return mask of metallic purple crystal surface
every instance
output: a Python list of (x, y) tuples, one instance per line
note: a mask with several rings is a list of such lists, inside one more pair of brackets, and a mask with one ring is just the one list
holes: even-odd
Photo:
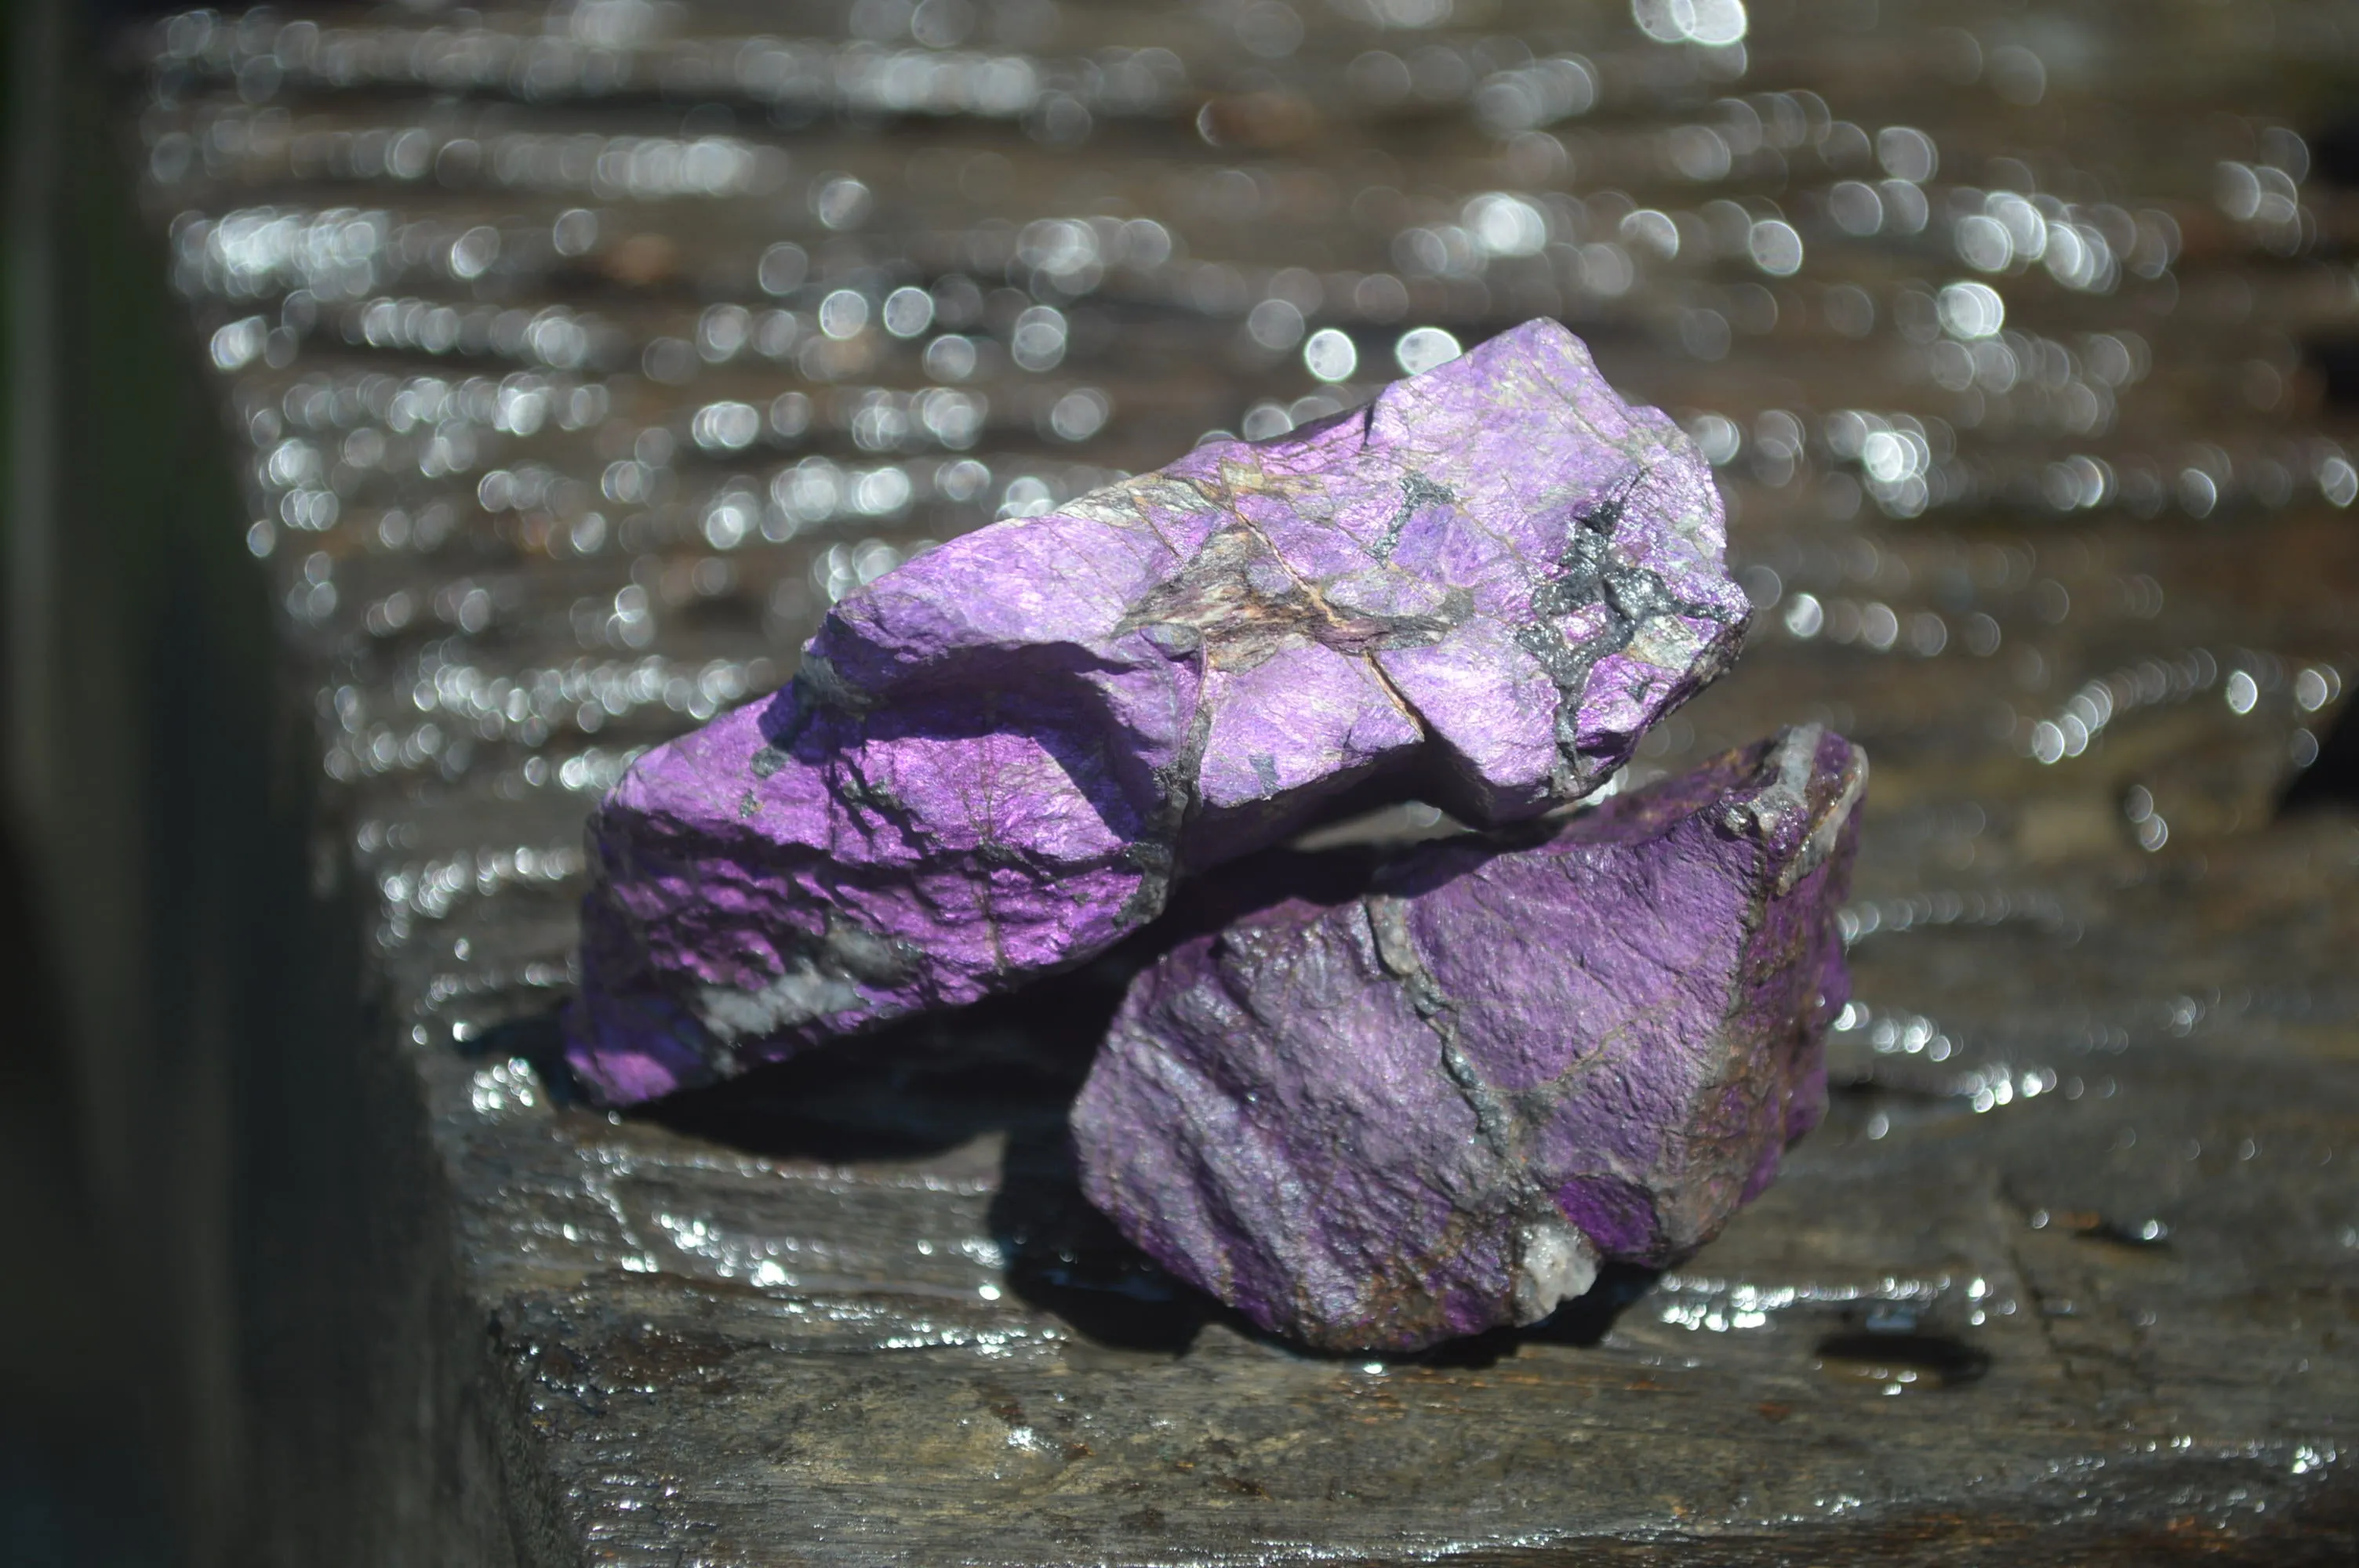
[(1172, 879), (1273, 842), (1354, 800), (1419, 795), (1484, 826), (1511, 822), (1589, 794), (1622, 762), (1645, 728), (1721, 671), (1740, 645), (1747, 603), (1723, 570), (1723, 514), (1707, 467), (1671, 419), (1618, 399), (1575, 337), (1536, 321), (1386, 391), (1371, 405), (1266, 443), (1211, 441), (1167, 468), (1084, 496), (1045, 516), (1004, 521), (918, 557), (834, 608), (789, 687), (642, 758), (598, 811), (571, 1058), (594, 1093), (615, 1104), (646, 1098), (913, 1011), (965, 1003), (1099, 952), (1160, 910)]
[(1588, 1288), (1602, 1260), (1668, 1266), (1708, 1240), (1774, 1177), (1782, 1150), (1824, 1111), (1823, 1032), (1849, 991), (1835, 917), (1848, 875), (1866, 762), (1849, 742), (1811, 726), (1719, 759), (1698, 772), (1603, 804), (1530, 848), (1471, 836), (1417, 848), (1385, 867), (1369, 892), (1330, 907), (1290, 900), (1179, 946), (1135, 981), (1072, 1116), (1087, 1195), (1153, 1258), (1266, 1327), (1321, 1347), (1404, 1349), (1540, 1315)]

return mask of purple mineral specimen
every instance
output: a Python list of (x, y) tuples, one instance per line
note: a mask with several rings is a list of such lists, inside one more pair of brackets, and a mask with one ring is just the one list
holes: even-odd
[(1259, 445), (1225, 439), (1038, 517), (1006, 520), (921, 556), (835, 606), (788, 688), (643, 757), (598, 810), (571, 1058), (593, 1092), (613, 1104), (646, 1098), (914, 1011), (965, 1003), (1098, 953), (1158, 912), (1173, 878), (1273, 842), (1352, 801), (1419, 795), (1483, 826), (1515, 821), (1588, 794), (1617, 768), (1647, 726), (1720, 672), (1739, 646), (1748, 607), (1723, 570), (1723, 514), (1707, 467), (1672, 420), (1616, 397), (1579, 341), (1553, 323), (1533, 322), (1384, 392), (1371, 405)]
[(1865, 758), (1849, 743), (1812, 726), (1719, 758), (1697, 773), (1605, 803), (1526, 848), (1472, 835), (1405, 851), (1357, 898), (1326, 907), (1292, 899), (1180, 946), (1135, 981), (1072, 1115), (1086, 1193), (1150, 1256), (1265, 1327), (1321, 1347), (1404, 1349), (1542, 1315), (1588, 1288), (1602, 1260), (1668, 1266), (1708, 1240), (1774, 1177), (1782, 1150), (1823, 1114), (1823, 1030), (1849, 990), (1835, 918), (1849, 871)]

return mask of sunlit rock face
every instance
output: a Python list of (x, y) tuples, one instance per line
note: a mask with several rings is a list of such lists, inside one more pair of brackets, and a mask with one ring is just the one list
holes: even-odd
[(1742, 640), (1748, 606), (1723, 569), (1723, 514), (1707, 466), (1670, 418), (1616, 396), (1580, 341), (1553, 322), (1533, 322), (1386, 390), (1371, 404), (1262, 444), (1216, 439), (1169, 466), (1033, 518), (1006, 520), (929, 552), (841, 602), (811, 642), (794, 684), (642, 758), (596, 813), (571, 1061), (595, 1094), (614, 1104), (647, 1098), (911, 1011), (965, 1003), (1098, 953), (1158, 914), (1174, 879), (1274, 842), (1353, 803), (1416, 795), (1477, 825), (1508, 824), (1590, 794), (1623, 762), (1646, 728), (1726, 667)]
[(1817, 1123), (1825, 1108), (1824, 1032), (1849, 992), (1836, 917), (1848, 879), (1865, 758), (1847, 741), (1811, 726), (1718, 759), (1698, 771), (1578, 814), (1551, 836), (1465, 836), (1401, 853), (1361, 896), (1327, 905), (1292, 899), (1179, 946), (1135, 981), (1073, 1113), (1087, 1195), (1154, 1259), (1266, 1328), (1327, 1349), (1403, 1349), (1541, 1316), (1589, 1287), (1603, 1260), (1666, 1266), (1695, 1250), (1773, 1179), (1785, 1146)]

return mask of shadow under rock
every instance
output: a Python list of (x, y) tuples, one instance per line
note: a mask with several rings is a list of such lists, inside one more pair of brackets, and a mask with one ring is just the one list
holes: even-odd
[(1092, 1053), (1121, 996), (1121, 987), (1087, 974), (1064, 977), (1016, 998), (997, 999), (951, 1013), (921, 1018), (800, 1053), (788, 1061), (759, 1066), (728, 1081), (666, 1098), (627, 1114), (680, 1133), (759, 1155), (840, 1162), (914, 1158), (945, 1152), (995, 1131), (1013, 1140), (1046, 1126), (1061, 1130), (1066, 1110), (1086, 1076)]
[(1190, 1348), (1206, 1323), (1233, 1315), (1218, 1302), (1172, 1276), (1126, 1238), (1083, 1195), (1070, 1137), (1061, 1113), (1053, 1126), (1009, 1136), (1003, 1157), (1001, 1184), (990, 1207), (989, 1223), (1005, 1258), (1008, 1288), (1025, 1303), (1054, 1315), (1089, 1342), (1107, 1347), (1179, 1356)]
[[(1102, 958), (1096, 965), (1042, 982), (1022, 992), (946, 1012), (918, 1017), (802, 1051), (788, 1060), (757, 1065), (728, 1079), (625, 1108), (623, 1116), (742, 1152), (773, 1158), (847, 1162), (919, 1158), (947, 1152), (983, 1135), (1061, 1123), (1136, 965), (1115, 966)], [(595, 1104), (565, 1058), (564, 1005), (487, 1029), (465, 1048), (470, 1057), (521, 1057), (529, 1062), (552, 1103), (562, 1107)]]
[[(1096, 959), (1001, 998), (894, 1023), (625, 1111), (627, 1117), (750, 1154), (839, 1162), (908, 1159), (945, 1152), (989, 1133), (1004, 1137), (1000, 1182), (987, 1220), (1005, 1258), (1007, 1285), (1021, 1301), (1058, 1317), (1086, 1341), (1109, 1348), (1180, 1356), (1214, 1320), (1286, 1354), (1322, 1356), (1261, 1330), (1218, 1301), (1173, 1277), (1121, 1234), (1083, 1195), (1067, 1119), (1131, 980), (1174, 946), (1288, 897), (1328, 905), (1359, 894), (1386, 858), (1379, 845), (1263, 852), (1182, 883), (1164, 915)], [(1538, 1325), (1476, 1335), (1412, 1354), (1386, 1354), (1392, 1363), (1483, 1368), (1512, 1355), (1526, 1341), (1595, 1346), (1623, 1310), (1650, 1289), (1657, 1272), (1609, 1264), (1592, 1291)], [(489, 1030), (470, 1053), (527, 1057), (559, 1104), (586, 1099), (564, 1060), (561, 1014), (554, 1011)]]

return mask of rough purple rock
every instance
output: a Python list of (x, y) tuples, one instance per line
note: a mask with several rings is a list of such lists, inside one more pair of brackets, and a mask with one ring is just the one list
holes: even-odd
[(1179, 946), (1135, 980), (1072, 1115), (1087, 1195), (1157, 1261), (1272, 1330), (1321, 1347), (1404, 1349), (1542, 1315), (1589, 1288), (1601, 1260), (1669, 1266), (1708, 1240), (1774, 1177), (1782, 1150), (1824, 1112), (1823, 1031), (1849, 991), (1835, 915), (1847, 880), (1866, 762), (1849, 742), (1812, 726), (1719, 758), (1697, 773), (1605, 802), (1526, 849), (1473, 836), (1420, 846), (1385, 867), (1367, 893), (1329, 907), (1292, 899)]
[(592, 821), (594, 886), (584, 905), (583, 994), (571, 1020), (571, 1062), (609, 1103), (643, 1099), (910, 1011), (964, 1003), (1100, 952), (1162, 908), (1171, 879), (1282, 838), (1349, 800), (1419, 795), (1479, 825), (1508, 823), (1586, 795), (1614, 773), (1647, 725), (1722, 670), (1739, 646), (1748, 607), (1723, 570), (1723, 512), (1706, 465), (1671, 419), (1616, 397), (1579, 341), (1552, 322), (1533, 322), (1384, 392), (1371, 405), (1260, 445), (1225, 439), (1038, 517), (1004, 521), (918, 557), (834, 608), (788, 688), (641, 758)]

